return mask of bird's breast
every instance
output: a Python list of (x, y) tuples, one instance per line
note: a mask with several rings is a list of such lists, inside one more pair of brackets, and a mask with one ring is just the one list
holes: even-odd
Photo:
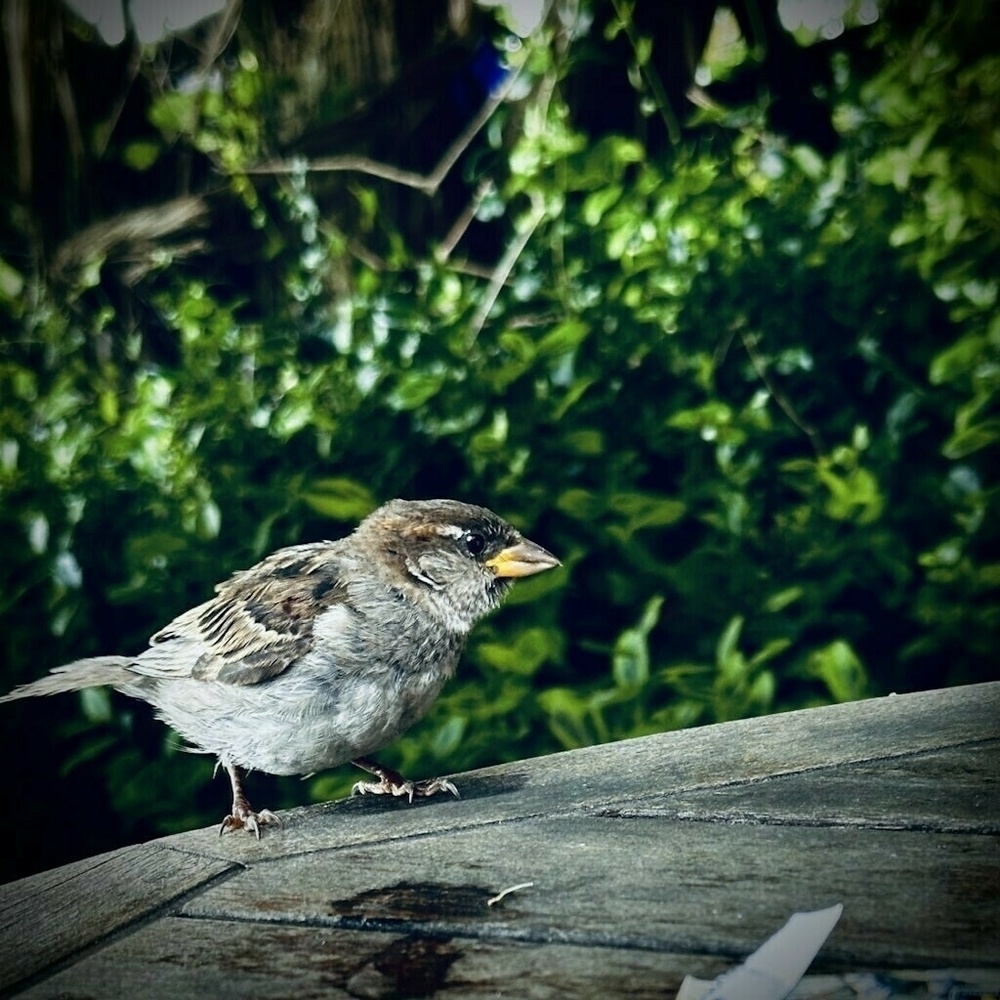
[(279, 674), (261, 683), (243, 685), (185, 677), (159, 680), (153, 693), (142, 695), (155, 704), (161, 716), (195, 746), (244, 767), (279, 774), (304, 774), (345, 763), (356, 757), (376, 753), (427, 713), (455, 669), (465, 638), (431, 626), (417, 616), (375, 623), (372, 618), (346, 605), (334, 605), (317, 616), (310, 650)]
[(316, 621), (312, 651), (270, 683), (272, 716), (284, 717), (289, 727), (281, 749), (273, 755), (283, 758), (258, 767), (278, 773), (301, 773), (337, 765), (362, 755), (373, 754), (394, 740), (427, 713), (455, 668), (464, 644), (464, 636), (450, 634), (411, 615), (404, 620), (373, 622), (372, 618), (341, 604), (325, 611)]

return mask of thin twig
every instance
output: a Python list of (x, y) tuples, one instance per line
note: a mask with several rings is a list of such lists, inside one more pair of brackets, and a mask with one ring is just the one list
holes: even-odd
[(131, 50), (127, 70), (128, 80), (124, 87), (119, 89), (110, 113), (106, 121), (99, 128), (95, 129), (95, 158), (100, 159), (104, 156), (141, 69), (142, 57), (142, 48), (133, 36), (128, 36), (131, 46)]
[(514, 892), (535, 886), (533, 882), (523, 882), (504, 889), (496, 895), (487, 900), (487, 906), (491, 907), (502, 900), (508, 895)]
[(30, 195), (34, 170), (33, 157), (33, 144), (29, 79), (30, 75), (29, 62), (32, 56), (32, 42), (29, 29), (28, 4), (8, 2), (3, 5), (1, 26), (7, 64), (7, 82), (14, 137), (12, 148), (16, 166), (18, 193), (22, 196)]
[(74, 175), (79, 177), (86, 161), (86, 145), (82, 133), (76, 100), (67, 69), (64, 43), (63, 24), (61, 19), (53, 22), (51, 30), (50, 53), (52, 64), (52, 76), (57, 104), (62, 114), (67, 136), (69, 150)]
[(304, 161), (298, 160), (287, 160), (277, 161), (245, 169), (247, 175), (282, 175), (304, 173), (341, 172), (354, 171), (383, 179), (432, 194), (432, 182), (429, 176), (400, 168), (359, 155), (341, 155)]
[(724, 363), (737, 331), (737, 324), (733, 323), (723, 338), (717, 345), (713, 355), (713, 369), (719, 369)]
[(491, 178), (481, 180), (476, 190), (463, 211), (455, 221), (435, 252), (435, 257), (439, 263), (447, 262), (451, 254), (472, 222), (484, 198), (494, 190), (495, 186)]
[(227, 0), (226, 4), (214, 23), (212, 32), (201, 58), (198, 70), (198, 74), (202, 81), (206, 79), (213, 65), (228, 45), (238, 27), (242, 11), (242, 0)]
[(532, 195), (533, 207), (524, 229), (509, 246), (495, 269), (483, 299), (471, 322), (468, 338), (469, 347), (474, 343), (482, 329), (494, 305), (516, 262), (539, 225), (546, 215), (540, 196)]
[(347, 244), (348, 251), (358, 260), (371, 270), (377, 272), (384, 272), (387, 268), (386, 261), (359, 241), (354, 239), (350, 239)]
[(767, 369), (765, 361), (758, 351), (753, 336), (741, 325), (738, 332), (753, 367), (769, 393), (793, 424), (806, 434), (817, 456), (822, 456), (823, 452), (822, 441), (816, 428), (809, 424), (801, 418), (789, 400), (772, 379)]
[(658, 72), (648, 59), (644, 62), (639, 62), (639, 45), (640, 39), (630, 19), (626, 17), (622, 9), (621, 0), (612, 0), (615, 11), (636, 56), (636, 61), (641, 74), (645, 79), (652, 92), (672, 145), (676, 146), (680, 142), (681, 136), (680, 125)]
[(488, 280), (492, 277), (493, 271), (491, 268), (478, 264), (473, 261), (460, 259), (458, 260), (452, 260), (447, 262), (449, 270), (459, 274), (464, 274), (476, 278)]

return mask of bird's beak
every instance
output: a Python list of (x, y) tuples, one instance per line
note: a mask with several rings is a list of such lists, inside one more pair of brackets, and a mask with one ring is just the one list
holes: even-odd
[(526, 577), (560, 565), (560, 561), (540, 545), (528, 540), (524, 540), (506, 548), (490, 559), (485, 561), (485, 565), (494, 571), (498, 577), (511, 578)]

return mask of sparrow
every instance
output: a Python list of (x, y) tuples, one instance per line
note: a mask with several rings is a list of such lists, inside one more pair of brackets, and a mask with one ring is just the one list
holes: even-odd
[(181, 735), (192, 751), (212, 754), (231, 779), (232, 805), (219, 833), (242, 828), (259, 838), (261, 825), (279, 820), (271, 810), (253, 810), (244, 792), (242, 772), (254, 769), (277, 775), (303, 775), (351, 761), (379, 779), (355, 783), (352, 793), (426, 796), (458, 790), (442, 777), (414, 782), (370, 757), (424, 716), (455, 669), (472, 625), (501, 604), (513, 581), (560, 565), (556, 557), (484, 507), (446, 499), (416, 501), (396, 499), (373, 511), (347, 538), (285, 547), (216, 586), (216, 596), (185, 612), (152, 636), (147, 649), (135, 656), (97, 656), (74, 661), (1, 697), (0, 702), (106, 685), (153, 705), (157, 716)]

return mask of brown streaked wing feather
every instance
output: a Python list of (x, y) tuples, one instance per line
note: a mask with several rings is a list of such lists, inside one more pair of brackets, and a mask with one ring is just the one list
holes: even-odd
[[(346, 591), (342, 581), (344, 566), (336, 543), (323, 542), (281, 549), (246, 571), (241, 571), (216, 587), (218, 596), (182, 614), (150, 638), (151, 647), (177, 639), (195, 640), (207, 647), (202, 655), (176, 672), (199, 679), (224, 681), (236, 684), (255, 684), (278, 675), (309, 650), (314, 620), (320, 612), (345, 599)], [(169, 667), (148, 669), (153, 674), (173, 673)]]

